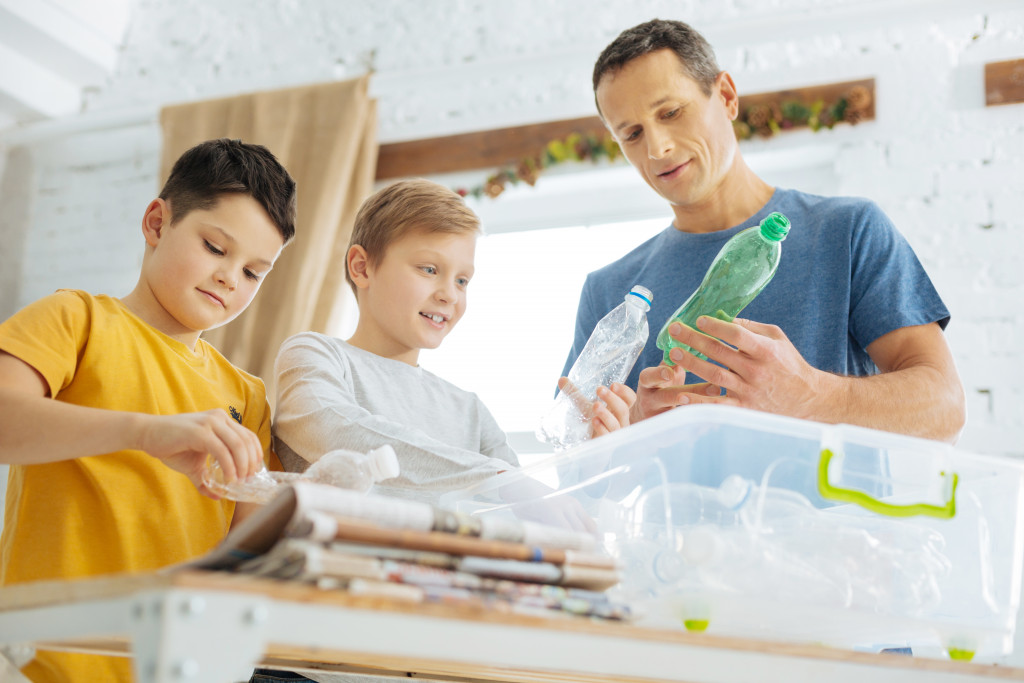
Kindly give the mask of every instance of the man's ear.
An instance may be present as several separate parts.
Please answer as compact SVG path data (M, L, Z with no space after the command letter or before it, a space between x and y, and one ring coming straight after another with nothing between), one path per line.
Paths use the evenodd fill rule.
M738 117L739 97L735 84L730 74L726 71L722 71L717 75L713 88L713 96L719 96L731 120L735 121Z
M349 275L356 287L360 289L365 289L369 284L370 266L367 251L359 244L351 246L347 254L346 261Z
M169 226L171 218L169 206L165 200L157 198L150 202L145 211L142 223L142 228L145 239L149 246L156 246L162 236L164 228Z

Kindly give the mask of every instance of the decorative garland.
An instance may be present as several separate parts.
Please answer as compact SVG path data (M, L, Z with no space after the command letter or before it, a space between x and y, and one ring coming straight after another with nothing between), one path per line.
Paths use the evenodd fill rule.
M756 104L741 112L737 120L732 123L738 140L747 140L756 135L767 138L782 131L804 126L810 127L812 131L817 132L823 128L832 129L836 123L843 122L856 125L867 114L872 102L871 90L863 86L854 86L836 101L828 105L820 99L809 105L796 101L787 101Z
M786 101L756 104L741 112L733 126L737 139L748 140L757 135L766 138L783 131L806 126L816 133L823 128L831 129L839 122L855 124L864 118L872 103L872 92L863 86L856 86L832 104L818 100L809 105L796 101ZM533 187L543 170L568 162L590 161L595 163L603 159L614 161L623 155L610 132L603 135L573 133L566 137L550 141L539 155L524 158L499 170L486 178L483 184L470 188L459 187L454 190L461 196L497 198L509 184L516 185L523 182Z
M622 156L622 152L610 133L600 136L589 134L572 133L566 138L549 141L541 153L535 156L522 158L517 163L502 168L485 179L484 184L470 188L457 188L455 192L464 197L468 195L477 198L484 196L495 198L500 195L508 184L516 185L522 181L533 187L541 173L549 168L563 163L589 161L596 163L602 159L613 161Z

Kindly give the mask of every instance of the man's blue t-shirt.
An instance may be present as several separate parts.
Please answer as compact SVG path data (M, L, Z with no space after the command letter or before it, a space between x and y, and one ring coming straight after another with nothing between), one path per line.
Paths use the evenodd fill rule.
M651 336L625 383L636 389L640 370L660 364L663 354L654 343L663 324L701 283L708 267L723 245L740 230L759 224L770 212L779 211L791 221L791 228L782 248L780 263L774 278L752 303L740 313L740 317L779 326L808 363L817 369L846 376L865 376L878 372L864 348L884 334L903 327L938 322L944 330L950 315L910 246L879 207L866 199L824 197L777 188L768 203L742 224L714 233L686 233L671 226L613 263L588 275L584 285L577 315L574 341L562 374L566 376L599 320L620 303L634 285L644 285L655 297L648 318ZM687 383L703 381L688 374Z

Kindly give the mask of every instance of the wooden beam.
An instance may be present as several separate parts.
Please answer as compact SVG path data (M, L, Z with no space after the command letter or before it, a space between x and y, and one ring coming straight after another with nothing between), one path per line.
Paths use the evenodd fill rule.
M574 132L604 134L606 129L598 116L588 117L442 137L380 145L376 176L378 180L384 179L455 172L502 166L539 152L552 140L564 138Z
M1024 102L1024 58L999 62L986 63L984 71L985 80L986 106L1017 103Z
M540 153L550 141L563 139L572 133L591 134L603 137L607 132L600 118L595 116L450 136L380 145L376 175L377 180L494 168L511 164L529 156ZM875 118L874 79L853 81L742 96L740 100L741 113L756 105L795 101L808 104L821 100L827 103L836 102L857 86L865 88L870 95L870 102L858 120L870 120Z

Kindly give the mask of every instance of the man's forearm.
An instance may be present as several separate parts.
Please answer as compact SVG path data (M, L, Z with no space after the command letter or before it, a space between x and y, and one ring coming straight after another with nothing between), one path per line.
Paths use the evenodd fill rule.
M962 431L966 417L965 401L962 386L955 372L922 365L866 377L845 377L828 374L823 375L819 395L819 400L806 417L813 420L832 423L844 423L954 443Z

